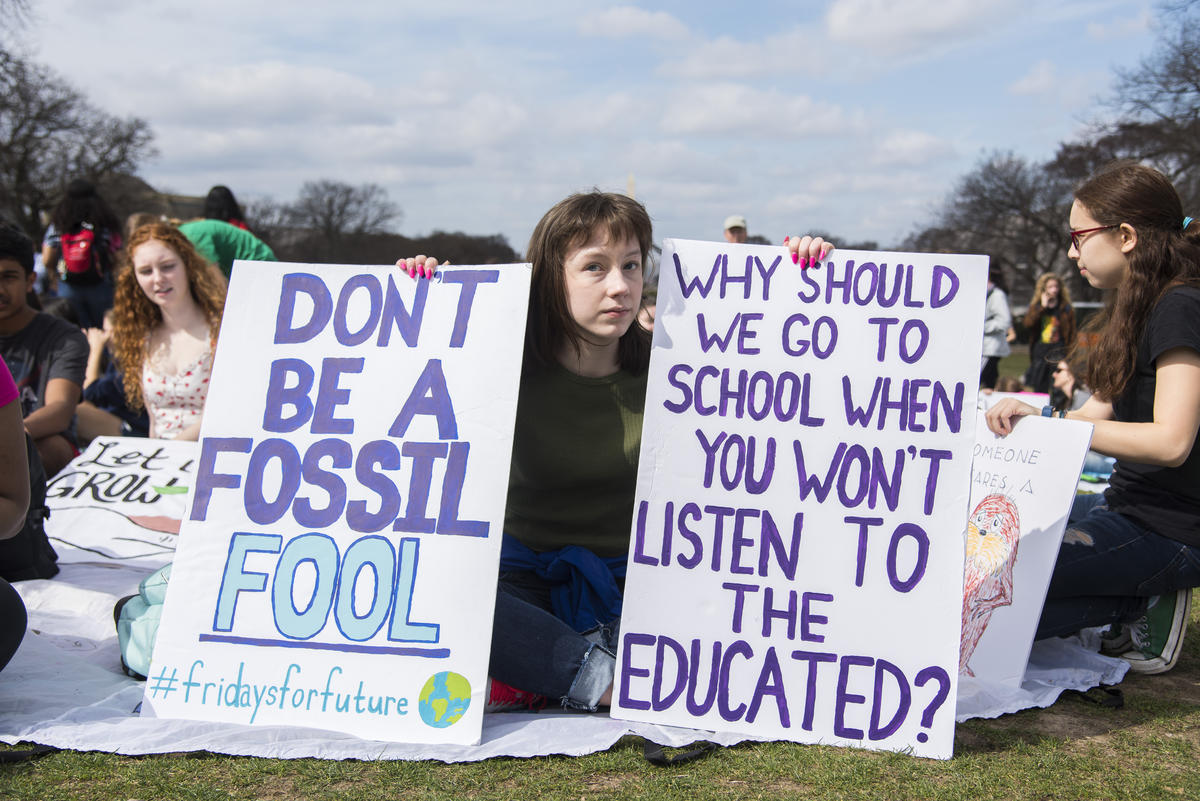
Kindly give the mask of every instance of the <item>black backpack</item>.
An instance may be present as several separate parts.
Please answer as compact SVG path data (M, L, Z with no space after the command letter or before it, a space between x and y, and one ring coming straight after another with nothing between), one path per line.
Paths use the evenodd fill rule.
M14 537L0 541L0 577L10 582L23 580L51 578L58 573L57 556L45 533L45 521L51 513L45 502L47 477L33 440L26 433L26 444L30 483L30 502L24 526Z

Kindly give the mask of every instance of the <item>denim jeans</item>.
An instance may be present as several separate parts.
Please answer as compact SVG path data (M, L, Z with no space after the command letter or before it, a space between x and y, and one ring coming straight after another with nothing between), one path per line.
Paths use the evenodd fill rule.
M68 300L78 319L78 324L83 328L93 327L98 328L102 327L104 313L113 306L114 287L110 278L106 277L95 284L70 284L62 279L59 284L59 295Z
M489 675L515 688L545 696L570 709L595 711L603 694L611 686L615 672L614 639L608 626L594 632L579 633L550 613L550 585L529 572L502 572L499 579L492 637Z
M1071 512L1052 576L1035 638L1069 635L1085 628L1132 621L1144 614L1150 597L1200 585L1200 549L1146 530L1122 515L1109 509L1102 495L1078 495Z

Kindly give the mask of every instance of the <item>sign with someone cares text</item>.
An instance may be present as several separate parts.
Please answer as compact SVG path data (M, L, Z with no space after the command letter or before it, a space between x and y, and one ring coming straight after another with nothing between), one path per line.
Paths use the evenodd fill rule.
M969 495L987 258L975 256L836 251L821 265L802 272L781 248L667 240L664 249L612 714L620 718L796 741L900 750L946 758L952 751L963 573L963 533Z
M445 269L432 281L412 279L393 268L240 262L234 271L220 335L189 507L183 525L144 698L143 714L264 725L292 724L343 731L369 739L472 744L480 738L498 560L529 283L528 265Z

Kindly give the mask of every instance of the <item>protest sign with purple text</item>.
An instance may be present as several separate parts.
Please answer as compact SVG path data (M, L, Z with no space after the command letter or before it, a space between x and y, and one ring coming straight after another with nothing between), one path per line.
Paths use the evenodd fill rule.
M963 529L969 492L987 260L978 256L836 251L822 265L802 272L781 248L667 240L664 248L613 709L614 717L772 738L898 750L944 758L952 752L963 566Z
M217 350L188 514L184 520L143 705L143 714L265 725L304 725L390 741L474 743L480 738L495 588L529 285L528 265L447 268L434 281L414 280L393 268L240 262L234 271Z

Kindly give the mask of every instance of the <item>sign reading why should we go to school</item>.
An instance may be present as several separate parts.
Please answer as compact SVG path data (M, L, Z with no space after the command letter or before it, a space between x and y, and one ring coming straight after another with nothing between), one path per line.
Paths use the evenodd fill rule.
M471 744L480 738L494 596L529 284L528 265L445 269L432 281L414 280L392 268L242 262L234 269L206 407L191 503L183 524L143 704L143 714L264 725L304 725L382 740Z
M963 535L969 494L987 259L977 256L836 251L821 266L801 272L779 248L667 240L664 249L614 697L614 717L780 739L899 750L945 759L952 752L963 573Z

